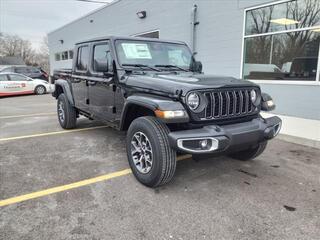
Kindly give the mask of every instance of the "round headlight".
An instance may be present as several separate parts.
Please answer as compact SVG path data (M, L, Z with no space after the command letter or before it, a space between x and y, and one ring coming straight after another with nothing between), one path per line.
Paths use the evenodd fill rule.
M257 93L253 88L250 93L250 95L252 103L255 103L257 99Z
M199 106L200 102L200 98L198 94L196 93L192 93L188 95L187 99L187 103L190 109L192 110L196 110Z

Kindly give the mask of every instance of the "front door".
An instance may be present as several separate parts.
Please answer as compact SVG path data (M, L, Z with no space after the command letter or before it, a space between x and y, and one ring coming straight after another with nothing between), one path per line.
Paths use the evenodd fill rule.
M92 63L90 67L91 76L88 80L89 91L90 113L96 118L106 121L114 121L115 117L114 108L114 84L113 77L107 77L107 74L112 72L112 58L110 53L109 42L101 42L93 44L92 51L93 55L92 59Z
M75 66L74 65L75 70L72 75L71 81L75 106L79 109L86 112L89 112L89 106L88 91L87 78L89 62L89 46L87 45L82 45L84 46L79 46L77 50L77 57L76 61Z

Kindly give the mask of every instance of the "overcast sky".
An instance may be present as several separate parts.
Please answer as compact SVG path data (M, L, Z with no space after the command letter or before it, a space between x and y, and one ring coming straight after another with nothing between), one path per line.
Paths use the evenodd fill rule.
M31 41L33 47L38 48L44 36L49 32L96 9L105 5L106 4L85 2L74 0L0 0L0 32L19 35L23 38ZM113 0L93 0L91 1L106 2L110 2Z

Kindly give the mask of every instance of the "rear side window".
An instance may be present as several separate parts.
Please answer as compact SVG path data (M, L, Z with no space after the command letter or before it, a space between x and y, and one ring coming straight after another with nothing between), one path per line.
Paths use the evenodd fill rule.
M77 65L77 70L84 71L86 71L88 68L89 53L89 49L88 46L78 47Z
M28 69L30 73L40 73L40 70L38 68L32 67Z
M25 81L28 79L26 77L19 75L13 74L9 74L10 80L13 81Z
M27 67L16 67L15 70L16 73L20 73L23 74L28 73L28 71Z
M5 68L0 71L1 72L13 72L13 69L10 67L6 68Z
M8 75L0 75L0 81L8 81L7 76Z

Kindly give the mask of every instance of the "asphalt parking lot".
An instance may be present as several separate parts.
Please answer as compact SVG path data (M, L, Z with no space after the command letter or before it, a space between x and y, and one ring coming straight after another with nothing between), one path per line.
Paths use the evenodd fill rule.
M178 162L175 178L170 184L156 189L149 189L138 183L130 172L126 156L124 143L125 135L107 127L99 128L100 123L81 118L78 123L79 131L63 131L57 122L55 101L50 95L3 98L0 102L0 239L90 239L94 240L103 239L319 239L320 233L320 150L276 140L270 143L266 152L253 162L241 162L225 157L196 162L187 157Z

